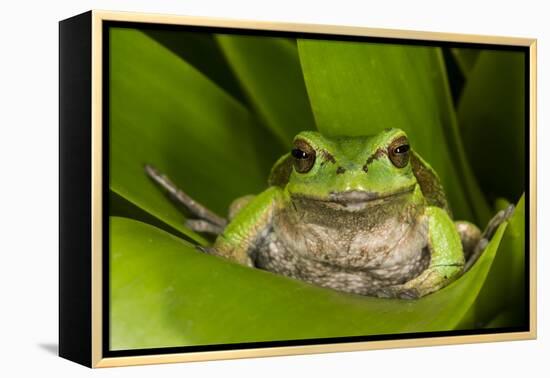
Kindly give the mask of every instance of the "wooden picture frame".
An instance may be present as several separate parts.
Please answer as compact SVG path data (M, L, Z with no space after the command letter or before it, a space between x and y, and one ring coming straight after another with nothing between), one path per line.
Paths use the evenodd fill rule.
M377 29L334 25L290 24L94 10L60 22L60 257L59 257L59 355L89 368L536 338L536 39ZM444 318L427 319L421 329L400 322L394 333L389 325L380 333L358 334L351 327L339 333L328 329L329 322L345 322L336 316L323 319L322 309L331 311L339 307L335 303L354 308L349 323L358 322L361 313L375 314L372 321L399 311L404 315L394 322L414 317L416 299L368 299L377 306L379 303L401 303L389 307L369 307L360 303L363 300L354 294L343 294L324 288L311 288L309 284L295 283L291 278L272 278L272 273L262 273L260 288L271 288L270 280L282 282L279 290L289 295L295 289L294 298L283 296L274 302L262 301L245 305L239 303L246 295L235 296L234 308L259 308L258 315L242 320L242 314L236 310L233 317L240 319L238 325L248 324L258 330L258 338L254 339L254 332L242 329L242 332L229 331L234 325L230 315L215 318L205 305L199 305L197 298L173 295L159 300L160 290L179 290L181 283L147 286L147 292L133 293L128 288L133 284L144 290L147 275L140 257L122 263L116 260L111 250L121 251L121 236L117 233L123 227L132 228L134 222L144 223L143 234L136 233L135 240L129 236L125 240L138 244L124 244L124 251L130 250L132 245L143 245L138 239L150 231L162 235L162 243L179 243L176 239L194 240L180 228L168 201L153 193L140 203L139 188L146 176L142 166L130 166L135 160L142 164L165 162L171 158L177 160L186 151L210 151L202 138L181 139L182 148L164 152L162 160L147 152L176 145L168 133L161 142L142 130L134 134L129 128L114 134L116 124L134 125L140 120L157 120L167 131L180 114L175 110L174 119L166 113L146 112L149 108L161 109L166 100L158 94L179 92L154 92L153 89L171 82L171 76L159 77L159 73L179 70L175 64L152 60L164 55L166 60L187 62L181 72L190 72L200 78L196 87L188 86L182 90L182 99L169 104L185 107L189 103L190 111L228 114L249 112L255 125L264 125L268 129L270 124L286 120L276 110L287 105L274 105L271 109L255 102L255 97L279 92L276 102L288 96L292 113L300 105L295 86L275 88L282 80L268 81L271 88L260 80L251 84L243 71L263 60L277 63L264 69L266 77L274 77L273 68L286 72L290 67L278 61L281 54L296 48L295 40L330 41L334 43L377 46L412 46L420 49L437 49L437 58L447 74L462 75L462 86L445 76L440 86L448 98L445 106L455 109L467 79L461 70L474 65L467 55L482 52L515 54L515 61L522 65L517 81L509 85L506 80L495 80L492 85L503 85L497 89L502 96L520 96L513 105L519 110L514 115L521 140L510 137L510 132L504 142L497 138L479 137L480 142L490 151L499 151L490 143L506 143L513 139L514 149L499 152L508 156L501 158L507 161L515 156L519 168L489 167L496 177L515 175L523 179L515 182L525 193L515 209L525 209L521 219L507 234L503 226L498 237L511 239L496 245L490 261L484 261L483 282L472 282L476 295L468 298L468 307L460 308L460 317L444 323ZM236 153L228 143L234 140L232 135L224 136L216 146L224 144L229 152L219 155L196 156L194 164L203 164L201 160L212 156L218 165L234 166L234 184L218 184L219 188L203 187L190 188L200 195L202 189L212 200L210 206L229 205L223 190L238 192L239 181L246 182L255 163L242 163L241 160L229 161ZM219 35L252 37L260 40L288 40L282 52L278 50L264 57L252 46L239 50L240 57L233 57L220 47ZM499 283L499 265L507 262L503 256L508 252L518 265L512 291L517 290L517 297L487 300L488 289L505 296L509 289L490 289ZM480 175L489 177L487 180L498 180L481 169L473 173L459 156L466 150L462 142L450 143L450 164L455 164L458 176L479 181ZM283 323L268 324L274 317L267 317L267 309L261 310L262 306L276 306L277 316L289 316L288 321L297 322L299 316L308 316L318 310L319 319L301 319L296 338L277 338L277 335L287 335ZM243 154L256 157L272 153L272 141L289 137L281 129L268 130L273 139L266 139L266 134L252 137L264 141L259 148L249 148L250 140L242 143ZM216 85L221 90L211 97L224 99L219 103L227 104L227 108L203 107L199 100L185 99L185 90L206 91ZM300 98L312 105L313 121L319 124L325 115L319 105L324 103L312 91L314 73L324 72L317 63L318 71L309 71L305 88L310 95ZM469 101L486 103L487 115L498 106L504 106L498 97L495 101L483 97L488 86L481 85L471 90L482 97ZM148 96L137 98L131 105L128 104L137 85L149 79ZM455 127L445 131L444 140L473 140ZM304 301L299 311L280 309L285 300ZM226 313L231 310L231 291L225 292L221 306ZM291 55L292 67L301 72L305 64L298 55ZM237 276L251 268L221 268L220 272ZM488 183L483 187L485 199L494 199L505 194L492 192ZM178 33L187 36L191 50L179 49ZM142 308L145 317L141 320L135 314L140 312L141 298L151 298L152 303ZM224 125L213 126L209 138L221 138ZM451 306L443 300L431 304L431 310L445 311L445 306ZM480 118L491 124L485 113L466 118L475 126ZM133 282L112 276L121 272L136 274ZM216 324L217 336L207 335L208 320L214 327L217 318L223 325ZM169 303L180 310L167 315L161 305ZM166 327L168 317L172 323L187 322L184 328ZM435 103L443 98L427 90L422 96L433 98ZM238 135L249 138L255 128L238 131ZM133 152L132 158L120 158L123 148ZM428 142L417 135L408 136L429 146L436 142ZM469 165L481 164L475 154L469 156ZM181 298L190 298L183 311L179 306ZM203 317L194 312L193 318L185 319L195 308L203 312ZM234 263L219 260L212 269ZM315 305L308 302L308 294L317 295ZM110 215L130 220L110 222ZM190 164L189 171L199 175L200 171ZM159 244L153 241L150 253L154 253ZM460 214L467 211L456 206L452 210ZM460 68L460 59L456 57L463 52L465 57ZM357 110L350 117L358 117L364 110ZM191 40L194 35L206 36L205 39ZM225 326L231 337L220 334ZM216 177L203 180L206 182L217 183ZM131 321L124 318L124 313L133 314ZM237 122L247 119L248 115L233 119ZM404 84L402 97L409 100ZM277 285L269 293L276 298ZM156 265L146 260L153 273ZM159 338L148 342L147 334ZM484 315L484 325L475 322ZM228 67L219 68L223 58ZM475 74L493 72L486 68ZM169 269L161 272L178 276ZM326 71L334 61L326 61ZM113 184L124 171L125 177ZM159 52L146 53L160 46ZM125 31L118 34L111 32L116 29ZM354 81L359 82L364 79L358 75ZM267 333L261 327L274 328ZM186 128L199 127L185 123ZM121 209L121 203L132 207ZM434 112L436 118L445 113ZM444 124L447 121L435 120L434 122ZM400 75L392 70L388 75ZM215 289L211 292L215 304ZM487 158L487 165L495 161ZM240 58L241 67L235 67ZM173 214L165 217L163 211ZM380 98L388 95L380 92ZM113 235L117 238L113 247ZM430 161L435 166L441 163Z

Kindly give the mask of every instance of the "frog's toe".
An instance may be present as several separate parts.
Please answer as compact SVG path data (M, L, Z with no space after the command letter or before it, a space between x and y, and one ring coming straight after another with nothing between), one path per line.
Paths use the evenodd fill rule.
M512 203L506 208L499 211L489 222L483 233L482 232L481 237L474 250L471 256L467 260L464 270L466 271L470 269L481 255L486 248L499 226L510 218L514 211L515 207Z
M501 224L509 219L513 213L515 208L514 204L510 204L507 208L499 211L489 222L487 226L482 235L482 239L491 240L494 234L498 228Z
M192 230L196 232L213 234L214 235L220 235L223 231L224 227L215 224L203 219L189 219L185 221L185 225Z
M420 297L418 290L414 289L406 289L408 290L404 290L398 294L398 297L401 299L416 299Z
M413 287L407 287L404 285L393 285L385 288L381 288L376 292L376 296L380 298L392 298L407 299L407 300L420 298L421 294L417 289Z
M212 248L210 247L208 247L197 245L195 247L199 252L208 254L212 254L213 252Z

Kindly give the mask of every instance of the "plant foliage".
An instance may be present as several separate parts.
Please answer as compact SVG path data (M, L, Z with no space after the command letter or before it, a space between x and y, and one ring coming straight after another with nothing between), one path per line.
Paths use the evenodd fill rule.
M449 87L455 78L447 72L441 47L281 38L113 28L110 32L110 256L110 349L125 349L421 332L488 327L511 327L524 325L525 237L524 185L523 61L521 53L452 49L452 54L466 81L455 109ZM184 227L185 217L142 172L145 162L155 165L194 198L223 216L233 198L265 189L270 166L289 148L293 135L304 129L317 129L328 135L369 135L389 126L405 129L413 145L440 175L456 219L471 220L482 227L506 201L518 204L512 218L500 227L474 268L443 290L418 300L378 299L336 292L259 270L247 268L196 251L195 244L206 245L212 241Z

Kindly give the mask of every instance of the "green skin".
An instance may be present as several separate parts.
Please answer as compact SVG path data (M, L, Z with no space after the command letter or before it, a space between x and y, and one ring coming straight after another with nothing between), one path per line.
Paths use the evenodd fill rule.
M395 164L391 157L396 145L408 144L405 133L398 129L388 129L374 136L329 138L315 132L302 132L295 137L295 146L308 151L308 156L315 155L312 165L305 173L302 166L308 162L288 154L280 158L272 169L269 188L255 196L247 196L235 201L230 208L230 221L216 240L210 252L247 266L256 267L337 290L380 297L418 298L440 289L461 275L464 270L465 260L479 241L480 233L476 226L466 222L452 222L444 194L436 174L412 149L398 156L404 164Z

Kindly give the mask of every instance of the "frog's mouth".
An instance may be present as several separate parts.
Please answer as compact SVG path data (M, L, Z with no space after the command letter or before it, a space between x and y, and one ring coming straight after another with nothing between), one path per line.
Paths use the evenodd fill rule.
M397 191L383 193L355 190L340 192L333 192L329 194L328 198L320 199L313 199L325 204L328 207L336 209L354 212L363 210L374 205L381 204L398 199L398 198L413 192L415 188L415 184L411 186Z

